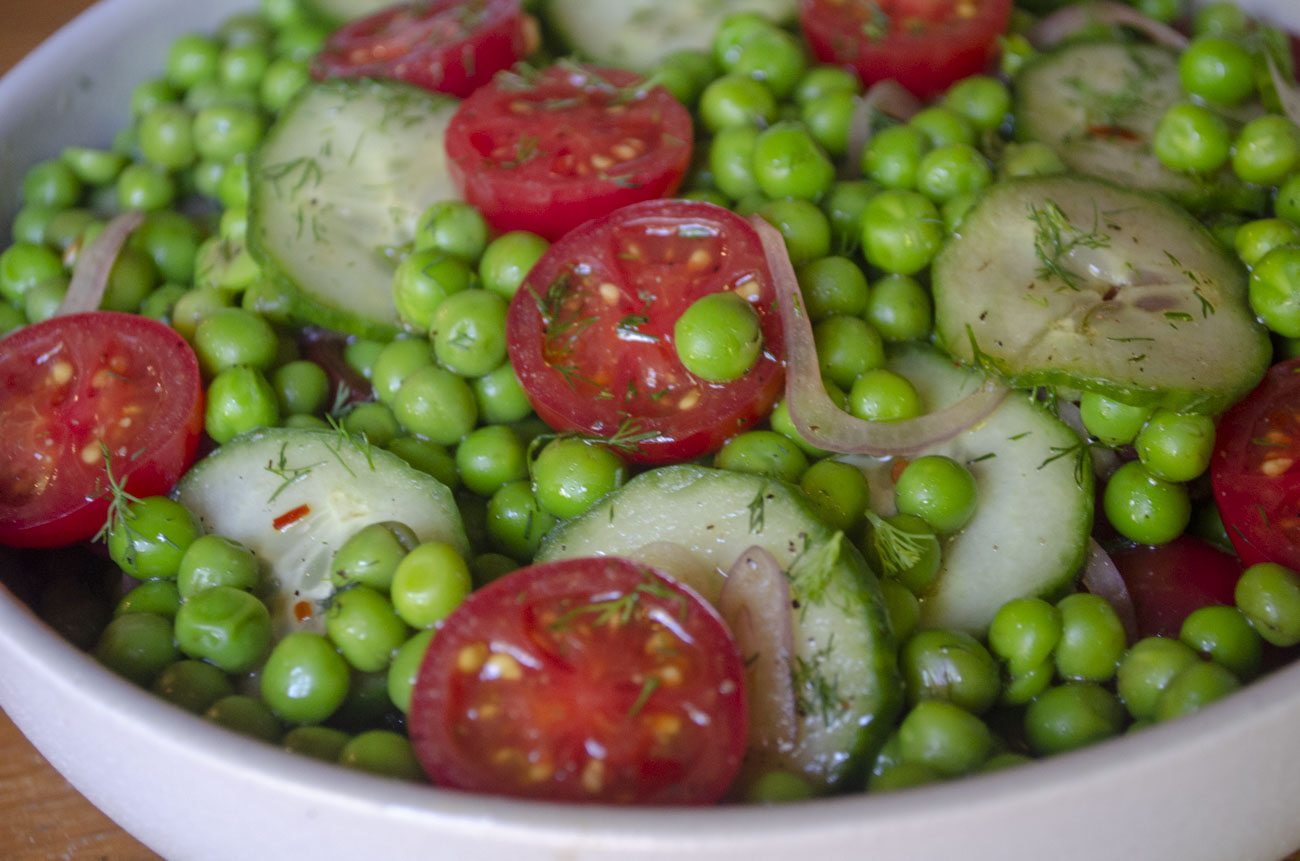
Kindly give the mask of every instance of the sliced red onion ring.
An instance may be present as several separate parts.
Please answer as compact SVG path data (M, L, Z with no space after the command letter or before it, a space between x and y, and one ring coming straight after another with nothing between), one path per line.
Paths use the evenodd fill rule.
M1276 90L1280 104L1285 114L1293 123L1300 125L1300 88L1284 79L1272 56L1266 53L1266 61L1271 78Z
M1041 50L1053 47L1069 36L1091 23L1120 24L1138 30L1157 43L1180 50L1187 46L1188 38L1178 31L1137 11L1133 7L1111 0L1096 0L1088 4L1067 6L1047 16L1037 23L1027 35L1031 45Z
M729 569L719 597L717 609L729 626L747 663L747 697L749 709L748 747L775 752L792 750L797 738L796 701L791 672L793 649L793 622L792 599L788 582L775 558L762 547L752 546L745 550Z
M1009 393L1008 387L989 377L981 387L961 400L943 409L917 418L890 422L871 422L854 417L839 408L828 396L822 383L811 326L781 234L759 216L751 216L750 221L759 235L773 279L784 330L786 353L786 404L795 427L807 442L829 451L883 456L916 454L957 436L992 413Z
M889 79L874 83L862 96L855 99L855 108L850 120L846 151L843 164L843 175L847 178L855 178L860 174L861 156L872 137L875 114L881 113L901 121L907 121L924 107L919 99L895 80Z
M144 220L144 212L132 211L120 214L109 221L102 230L80 253L65 297L56 312L56 316L94 311L100 307L113 266L123 245L129 236Z
M1139 637L1138 626L1135 607L1122 576L1110 556L1095 539L1090 538L1088 558L1081 579L1083 586L1091 593L1102 597L1114 608L1124 627L1129 643L1136 642Z

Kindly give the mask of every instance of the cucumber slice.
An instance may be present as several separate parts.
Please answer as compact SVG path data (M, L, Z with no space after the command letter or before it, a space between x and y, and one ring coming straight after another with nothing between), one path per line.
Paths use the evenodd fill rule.
M329 576L330 562L339 546L361 528L375 522L394 520L407 524L421 540L445 542L467 557L470 549L452 493L447 487L384 449L371 448L353 436L327 431L277 428L256 431L233 440L194 465L182 479L173 495L198 518L205 530L243 543L268 566L269 604L277 638L300 627L323 632L325 603L334 592ZM310 606L310 617L299 620L298 605L305 600Z
M746 548L758 544L770 552L791 578L791 592L798 609L794 615L795 664L791 669L799 704L799 739L792 750L745 764L750 779L771 767L794 771L825 790L845 788L861 776L866 757L873 754L891 728L901 701L894 646L876 580L858 551L838 532L833 532L814 516L801 494L779 481L758 476L685 465L660 468L641 474L579 516L557 527L547 536L537 556L538 561L594 555L638 556L638 551L657 542L672 542L710 569L728 569Z
M398 82L373 80L337 81L307 84L282 113L257 152L252 165L247 237L249 248L266 273L285 282L295 293L291 314L299 320L366 337L391 338L401 326L392 297L393 275L406 246L413 240L419 215L435 201L458 197L446 168L442 138L458 101Z
M1151 141L1157 124L1168 108L1186 100L1173 51L1157 45L1083 41L1041 56L1025 66L1016 77L1016 136L1021 140L1035 140L1049 144L1072 170L1110 180L1124 187L1162 192L1196 211L1228 208L1255 212L1267 203L1263 189L1244 184L1227 167L1205 178L1169 171L1151 151Z
M1260 379L1271 357L1268 335L1248 307L1246 276L1237 259L1181 208L1157 195L1128 191L1093 178L1061 176L1024 179L995 185L985 192L965 218L960 231L939 254L931 268L938 343L962 362L983 364L1020 388L1042 385L1097 392L1125 402L1216 414L1245 395Z
M756 12L781 23L792 20L796 14L797 0L639 0L546 0L541 9L546 22L567 48L596 63L644 71L672 52L685 49L709 50L715 32L726 17L739 12Z
M1054 598L1070 586L1086 558L1093 517L1093 477L1088 449L1078 435L1040 404L1015 393L979 425L925 453L945 455L965 464L975 478L979 503L974 517L961 532L944 540L940 572L929 593L921 597L922 627L946 627L982 636L996 611L1007 601L1022 597ZM912 381L929 410L943 408L975 390L983 383L981 374L955 366L950 358L927 346L911 345L892 352L887 367ZM867 473L872 495L871 509L884 514L894 513L892 460L852 456L844 457Z
M299 0L303 10L329 24L334 26L372 14L393 4L393 0Z

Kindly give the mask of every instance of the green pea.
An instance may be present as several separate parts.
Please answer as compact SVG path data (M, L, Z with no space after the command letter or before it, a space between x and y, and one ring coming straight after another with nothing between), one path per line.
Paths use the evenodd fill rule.
M453 612L474 588L469 566L452 546L439 542L429 542L417 546L397 565L391 585L391 595L394 608L400 618L414 629L432 628Z
M365 585L386 592L390 587L395 573L403 558L419 544L419 539L410 527L398 521L383 521L367 525L351 535L334 554L330 567L330 580L336 587L344 587L354 583Z
M836 181L822 201L821 207L829 223L833 245L837 253L847 255L857 251L861 241L861 215L870 199L878 192L880 187L874 182L869 180Z
M1135 448L1141 461L1154 476L1168 481L1187 482L1200 476L1208 467L1214 444L1215 434L1214 421L1208 416L1190 413L1181 413L1162 409L1156 411L1136 437Z
M446 447L434 442L411 436L404 436L391 440L385 447L414 467L432 476L451 489L456 489L459 485L458 471L453 456L447 451Z
M800 120L816 143L832 158L843 158L847 152L851 125L857 109L857 100L851 91L834 91L804 102L800 109Z
M871 285L864 314L865 318L886 342L899 342L922 339L928 336L932 327L933 307L929 292L913 276L892 274L883 277Z
M226 586L246 591L254 591L261 581L260 565L254 553L242 544L226 537L214 534L199 536L189 546L181 558L177 571L177 586L181 597L186 599L213 586Z
M381 403L373 402L353 403L343 415L340 421L341 428L352 436L380 446L385 446L404 432L389 407Z
M778 108L777 101L771 90L763 83L745 75L729 74L715 79L706 86L700 96L698 110L701 121L709 132L715 133L727 127L746 126L766 127L775 120Z
M829 221L823 212L810 201L794 198L784 198L779 200L767 201L757 208L756 212L778 230L781 234L792 263L797 266L827 255L831 249L831 237Z
M715 455L714 464L718 468L759 475L767 475L792 483L798 483L803 473L808 467L807 458L799 448L781 434L768 430L754 430L740 434L727 441Z
M225 163L238 156L250 153L260 141L264 131L264 122L259 112L254 108L231 102L213 104L200 110L194 116L193 127L194 145L201 157L216 162Z
M1221 0L1221 2L1213 2L1200 6L1195 12L1192 22L1192 33L1197 36L1239 37L1245 34L1250 21L1242 8L1235 3L1228 0Z
M143 81L134 87L130 96L131 116L138 119L159 105L165 103L178 101L179 94L169 81L163 78L152 78Z
M1190 519L1191 505L1187 489L1184 485L1169 482L1152 475L1139 461L1131 461L1123 465L1113 473L1103 493L1103 508L1108 520L1120 534L1138 543L1155 545L1169 542L1183 532Z
M1258 563L1248 567L1242 574L1235 587L1234 598L1236 604L1262 638L1275 646L1288 647L1300 643L1300 575L1276 563Z
M274 370L270 381L274 389L281 414L285 416L316 414L323 410L329 397L330 381L327 373L320 365L308 360L295 360L279 366Z
M205 430L216 442L224 444L240 434L261 427L273 427L279 423L280 415L276 393L260 370L242 365L224 369L214 377L208 388L205 410Z
M176 184L170 175L154 167L142 164L132 164L125 167L119 175L116 185L118 207L122 210L134 210L151 211L164 209L170 206L177 196Z
M919 627L921 614L920 603L915 593L894 578L882 578L879 582L881 593L891 629L895 637L901 640L911 636Z
M919 393L911 382L901 375L883 368L876 368L866 371L854 380L849 392L849 412L859 418L871 421L896 421L917 417L924 412Z
M885 362L884 342L880 335L864 319L843 315L832 315L817 323L813 328L813 332L821 375L842 388L850 388L859 377L869 371L883 366Z
M489 425L470 432L461 442L455 451L455 463L463 485L479 495L487 497L506 484L527 477L528 469L524 447L519 438L510 428L502 425Z
M933 583L941 568L942 554L940 543L933 529L921 518L908 514L898 514L884 519L873 513L867 513L870 526L862 538L861 547L871 567L889 579L896 580L917 596L923 595Z
M25 293L39 283L64 275L63 263L58 254L45 245L17 242L0 253L0 295L9 302L17 304L22 301Z
M1086 392L1081 397L1080 410L1083 423L1088 432L1107 445L1118 446L1132 442L1153 412L1151 407L1129 405L1100 394Z
M1066 680L1104 682L1113 678L1126 646L1126 634L1115 610L1103 597L1088 593L1076 593L1065 597L1056 604L1061 613L1062 633L1054 653L1059 675Z
M1231 164L1238 177L1247 182L1262 185L1278 185L1300 166L1300 129L1286 117L1274 114L1267 114L1247 122L1238 134L1231 156Z
M25 205L36 205L59 209L65 209L75 206L82 193L82 184L73 171L64 161L56 159L38 162L26 170L22 178L21 185L21 202Z
M177 38L172 44L168 52L165 63L166 73L168 81L178 88L184 90L190 89L197 84L215 79L217 75L220 48L216 40L198 34L188 34Z
M1235 41L1203 34L1193 39L1180 55L1178 67L1180 81L1187 92L1215 104L1230 105L1238 103L1253 93L1255 89L1253 61L1249 51Z
M1029 597L1010 600L998 610L991 622L988 632L989 649L1006 663L1011 674L1023 674L1048 661L1061 638L1063 627L1062 614L1057 606L1040 598Z
M129 613L152 613L172 620L181 603L181 597L176 583L170 580L156 579L143 581L129 590L118 602L114 609L113 616Z
M410 630L395 611L390 600L378 591L363 585L353 585L336 592L331 599L326 616L326 630L330 639L353 667L364 672L375 672L387 668L395 651L409 636Z
M783 30L767 27L753 33L740 45L727 69L729 73L748 76L765 83L778 100L784 100L793 92L806 68L804 49L798 38Z
M987 649L969 633L939 629L930 629L914 634L904 644L900 652L899 663L909 700L914 705L924 700L940 700L951 703L975 715L983 714L997 702L1001 691L999 667Z
M280 113L298 92L311 81L308 60L290 56L280 56L270 62L258 86L259 101L263 109L272 114Z
M1174 171L1206 174L1217 170L1227 163L1232 149L1232 143L1226 122L1214 112L1199 104L1185 103L1171 106L1165 112L1157 124L1152 137L1152 151L1165 166Z
M504 362L489 373L471 381L480 419L483 423L506 424L518 422L528 417L533 412L525 391L518 381L512 365L508 362Z
M508 300L512 298L535 263L549 247L549 243L538 235L525 231L512 231L501 235L489 243L479 261L478 274L484 288L495 292Z
M258 315L236 307L215 310L200 321L195 331L193 343L201 368L207 376L213 376L229 368L241 365L265 371L273 365L278 353L278 340L275 332L267 321Z
M536 551L543 537L558 521L552 514L540 505L528 481L519 481L507 485L495 492L487 504L486 515L486 531L493 546L510 557L522 561L530 560Z
M761 190L754 169L754 149L761 132L755 126L743 125L720 129L710 142L707 153L708 163L716 188L734 201L757 193Z
M390 700L404 714L409 713L413 690L423 658L435 633L433 627L418 632L399 648L389 668L387 678L387 689Z
M311 724L323 722L337 710L347 695L349 683L349 666L325 637L311 631L293 631L280 640L272 650L260 674L259 687L264 702L283 721L293 724Z
M796 103L801 105L833 93L845 93L854 95L862 91L862 84L854 73L839 66L827 64L819 64L808 69L798 82L792 95Z
M506 359L506 319L508 304L499 294L483 289L468 289L450 295L439 304L433 315L430 333L432 337L435 357L441 365L459 375L470 378L485 375L498 367Z
M978 131L992 131L1001 127L1011 109L1011 95L1006 85L996 78L983 75L973 75L954 83L943 96L943 105L967 119Z
M993 178L992 169L983 154L973 146L962 143L955 143L933 148L923 156L917 166L916 189L937 203L945 203L960 197L972 195L990 185Z
M443 368L431 364L416 370L405 379L390 405L399 422L409 431L444 445L454 445L475 427L477 420L477 404L469 384L461 377Z
M152 613L130 613L112 618L95 647L95 658L108 668L141 686L148 687L163 669L181 657L173 639L171 619Z
M1027 706L1024 715L1024 732L1031 749L1041 755L1051 755L1074 750L1119 734L1123 728L1126 711L1115 695L1095 683L1083 682L1073 682L1049 688Z
M149 256L163 280L180 284L189 282L193 278L200 236L199 228L191 219L170 210L160 210L147 214L144 221L131 236L128 244Z
M351 738L347 733L331 727L313 726L300 726L289 730L281 740L282 747L287 751L331 763L336 763L341 752Z
M400 719L400 714L390 700L387 691L387 669L376 672L353 672L351 685L346 699L330 719L331 726L353 733L358 733L377 726L394 726Z
M1185 618L1179 632L1179 640L1204 657L1222 665L1243 681L1253 679L1259 672L1262 659L1262 639L1238 607L1213 605L1199 608Z
M951 534L961 529L974 514L977 503L977 485L970 471L956 461L945 456L927 455L911 461L900 473L894 488L895 504L899 512L915 515L926 521L940 534Z
M235 693L234 686L223 672L211 664L191 659L183 659L171 663L158 674L151 687L152 692L165 700L194 714L203 714L217 701Z
M1159 695L1156 701L1154 717L1156 721L1164 721L1193 713L1240 688L1241 682L1227 669L1213 662L1196 661L1186 667L1173 677Z
M249 90L257 88L263 79L271 63L271 57L266 45L257 42L241 43L228 43L218 58L218 78L221 85L232 90Z
M1156 703L1161 693L1175 676L1188 666L1198 662L1195 652L1181 641L1155 636L1141 639L1130 648L1121 661L1116 676L1116 691L1134 719L1151 719L1155 717Z
M34 323L43 321L56 316L66 295L70 280L64 276L57 276L38 283L26 291L22 298L23 310L27 322Z
M752 304L732 291L723 291L706 295L694 301L678 318L674 326L674 342L679 359L689 372L711 382L729 382L743 377L753 366L761 354L763 342L760 320Z
M870 494L868 481L864 473L853 465L827 459L817 461L808 467L800 478L800 486L820 518L834 529L848 532L860 523L868 506Z
M251 594L231 586L214 586L189 596L182 604L175 618L175 637L182 651L190 657L205 660L230 673L246 672L256 667L265 655L271 639L271 626L269 612L264 604Z
M809 800L817 796L817 791L807 779L791 772L778 769L773 769L764 772L746 784L744 800L749 803L766 804L773 804Z
M793 122L778 122L761 132L755 141L752 155L754 176L764 194L773 199L788 197L809 200L817 199L828 190L834 179L834 165L801 123Z
M471 262L478 261L488 244L489 234L488 226L482 215L472 205L459 201L438 201L431 206L420 216L413 244L416 250L432 249Z
M1248 285L1248 297L1251 307L1271 330L1287 338L1300 338L1300 245L1280 245L1267 252L1259 259L1250 273Z
M867 261L887 272L911 275L926 267L937 253L945 238L943 224L935 204L928 198L917 192L900 189L886 189L867 202L862 214L862 247Z
M139 118L138 142L142 155L150 162L166 170L175 171L189 167L197 158L193 129L194 120L191 112L184 105L163 102Z
M862 315L866 311L869 293L867 280L860 267L847 257L839 256L824 256L806 263L798 268L796 275L809 318L815 323L835 314L854 316Z
M985 761L993 748L993 737L986 724L977 716L955 704L941 700L925 700L916 704L900 723L898 733L902 762L926 766L943 776L952 777L971 772Z
M207 720L243 735L273 744L278 742L284 730L272 711L261 701L245 695L234 694L222 698L213 703L203 715Z
M88 147L69 146L63 149L60 156L81 183L91 186L100 186L112 183L127 161L123 155L107 150Z
M415 371L432 363L433 357L430 343L424 338L397 338L383 347L376 357L371 371L371 382L376 396L381 403L391 404L405 379Z
M912 116L908 121L909 126L922 132L932 147L938 147L958 143L974 146L977 142L976 130L973 124L960 113L944 105L931 105Z
M1243 263L1253 268L1267 253L1280 246L1291 245L1300 245L1300 228L1292 221L1281 218L1264 218L1245 222L1239 226L1233 236L1233 245Z
M1008 673L1004 681L1002 694L999 701L1001 705L1014 707L1025 706L1037 699L1050 689L1055 678L1055 663L1050 657L1041 663L1022 672Z
M124 572L138 579L175 578L183 554L199 534L199 526L188 510L178 503L164 496L151 496L131 501L120 516L111 518L107 539L109 554Z
M425 777L409 741L403 736L389 730L376 729L363 732L349 740L340 752L338 762L345 767L389 777L412 781L423 781Z
M921 159L931 146L926 136L920 130L908 125L887 127L871 138L861 155L861 172L887 189L914 189Z
M1054 175L1066 172L1066 166L1054 149L1048 144L1037 141L1020 143L1008 143L1000 156L997 168L997 179L1002 180L1020 177L1043 176Z

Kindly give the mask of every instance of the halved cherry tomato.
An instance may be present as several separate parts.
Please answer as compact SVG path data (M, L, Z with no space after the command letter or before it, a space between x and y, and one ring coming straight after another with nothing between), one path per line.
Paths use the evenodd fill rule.
M203 393L197 359L185 339L164 324L136 315L104 311L58 317L19 329L0 341L0 482L0 543L16 546L45 547L66 545L92 536L105 524L110 496L109 473L129 493L139 496L167 493L194 458L203 424Z
M535 265L512 300L507 320L510 361L538 416L558 430L573 430L610 440L627 459L648 464L687 460L709 453L768 414L784 383L784 343L772 280L756 232L742 217L709 203L665 199L635 204L583 225L552 246ZM750 302L759 316L764 342L762 355L743 377L727 383L708 382L688 372L678 357L672 336L677 319L698 298L721 291L733 291Z
M851 67L867 85L892 77L923 100L939 94L958 79L984 71L997 52L997 36L1007 28L1013 0L800 0L800 19L804 34L819 61Z
M452 177L464 196L497 230L529 230L553 241L585 221L631 203L671 195L679 185L691 159L692 122L688 111L661 86L641 88L641 78L628 71L562 63L531 75L504 73L463 102L448 126L445 141Z
M1233 605L1235 586L1243 567L1235 557L1198 538L1184 535L1165 545L1132 547L1112 554L1112 558L1123 578L1135 608L1140 636L1160 635L1177 637L1185 617L1205 605Z
M519 0L423 0L395 5L346 24L329 36L312 64L312 75L319 80L337 77L364 77L400 79L423 88L463 98L490 80L493 75L527 56L540 42L535 20L522 12Z
M1274 364L1258 387L1221 417L1216 430L1216 444L1211 463L1211 478L1218 509L1234 547L1245 565L1269 560L1300 571L1300 358Z
M655 804L703 804L717 801L732 783L743 757L747 727L743 682L745 664L733 637L714 610L693 591L647 566L614 556L565 560L520 569L472 593L445 622L428 647L414 687L408 725L417 756L435 784L458 789L561 801Z

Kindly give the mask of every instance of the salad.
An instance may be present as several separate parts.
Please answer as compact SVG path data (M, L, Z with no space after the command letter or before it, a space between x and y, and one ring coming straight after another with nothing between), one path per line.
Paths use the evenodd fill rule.
M986 1L962 23L906 19L910 10L813 2L723 5L708 23L695 8L616 2L596 16L557 0L526 11L513 2L436 3L374 11L278 2L172 45L162 75L135 90L130 124L112 147L73 146L28 170L0 277L8 335L0 343L0 423L15 446L0 459L0 536L35 572L12 587L114 671L211 720L310 756L451 788L543 798L655 804L790 800L852 790L887 791L1048 756L1199 709L1279 663L1300 639L1300 602L1288 488L1297 249L1295 79L1287 38L1230 7L1147 9L1193 37L1112 4L1026 10ZM952 61L909 69L910 40L920 30ZM615 37L657 26L663 39Z

